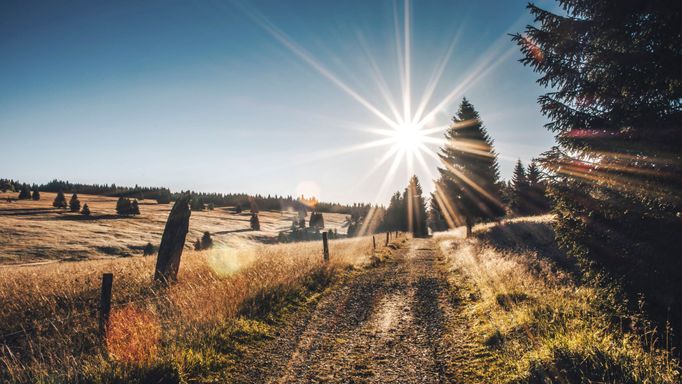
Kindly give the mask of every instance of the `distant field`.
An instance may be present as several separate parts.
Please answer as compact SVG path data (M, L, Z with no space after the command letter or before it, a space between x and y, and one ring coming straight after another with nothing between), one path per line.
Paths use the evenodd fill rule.
M89 218L80 214L53 208L52 203L56 194L43 192L39 201L25 200L6 201L7 197L16 198L17 193L0 193L0 264L28 263L55 260L77 260L142 255L142 248L148 241L158 246L168 214L173 204L161 205L152 200L140 200L141 215L131 217L121 217L115 213L116 198L92 195L78 195L82 205L87 203L92 213ZM251 231L249 225L250 211L234 214L232 207L220 207L212 211L192 212L186 248L190 246L205 231L209 231L216 243L223 244L247 240L265 243L274 241L279 232L289 228L294 213L262 211L260 215L261 231ZM346 229L341 227L346 215L325 213L324 217L326 228L336 229L342 234ZM67 201L72 197L66 193Z

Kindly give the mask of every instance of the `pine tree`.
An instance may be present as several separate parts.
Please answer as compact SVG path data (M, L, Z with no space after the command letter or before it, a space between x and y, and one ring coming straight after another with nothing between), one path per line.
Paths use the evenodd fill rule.
M86 202L83 206L81 213L85 216L90 216L91 212L87 203Z
M457 113L453 118L453 123L445 133L446 143L439 153L443 167L438 169L441 176L439 181L443 186L444 195L441 200L441 212L454 212L454 217L450 219L457 225L466 224L468 236L471 232L471 228L476 220L496 219L504 215L505 211L500 199L499 182L499 174L496 154L493 149L492 142L485 129L478 113L470 102L464 97Z
M200 242L201 248L202 249L208 249L212 247L213 245L213 241L209 232L207 231L205 232L204 232Z
M413 175L410 179L405 192L407 208L407 221L408 225L407 229L416 237L424 237L428 235L428 231L426 222L427 218L426 213L426 204L423 195L423 191L416 175Z
M252 213L251 216L250 221L250 225L251 229L255 231L259 231L260 230L260 226L259 217L257 213Z
M134 215L139 215L140 213L139 204L137 200L135 198L130 204L130 209L129 214Z
M19 200L27 199L31 199L31 193L28 184L23 184L20 190L18 197Z
M511 186L510 207L512 211L518 214L525 214L529 213L528 205L529 189L529 185L526 174L526 171L521 161L518 160L513 171L511 182Z
M143 255L145 256L149 256L154 254L157 250L155 246L150 242L149 242L144 246L143 251ZM84 205L87 206L87 205L88 204Z
M429 226L432 230L434 232L447 230L449 226L446 220L446 217L442 210L441 206L442 202L440 204L439 201L440 197L437 191L431 194L429 209Z
M40 195L39 189L38 189L37 185L34 185L32 194L31 196L32 200L37 201L39 201L41 196Z
M682 2L667 1L561 0L561 11L553 14L532 4L528 6L537 23L514 37L524 55L521 62L540 74L538 84L549 88L548 93L538 98L542 111L551 121L545 126L555 134L557 145L540 158L542 166L550 175L549 194L554 204L556 238L561 247L587 264L595 264L627 276L624 281L637 292L653 286L667 297L682 297L682 280L678 277L682 266L677 238L682 231L682 108L682 31ZM682 322L682 305L672 305L661 295L647 296L649 306L665 319L667 308L679 308L670 312L671 319Z
M53 202L53 206L56 208L67 208L68 205L65 197L63 192L59 191L56 196Z
M81 208L80 199L79 201L78 197L76 193L74 193L71 198L69 202L70 211L73 212L79 212Z
M129 215L131 210L131 203L129 199L123 197L119 197L118 201L117 199L116 210L117 214L122 215Z
M535 160L529 164L527 172L528 188L528 205L529 203L531 213L536 214L547 212L550 208L550 203L547 194L547 187L545 182L542 178L539 168Z

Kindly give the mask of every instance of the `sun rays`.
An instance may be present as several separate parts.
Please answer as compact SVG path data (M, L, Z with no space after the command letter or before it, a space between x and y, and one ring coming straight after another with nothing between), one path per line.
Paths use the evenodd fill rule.
M295 56L381 121L383 126L364 123L336 123L343 128L362 131L378 138L344 147L323 149L297 163L304 163L348 154L360 151L382 149L382 153L360 178L360 183L367 181L381 170L383 176L374 201L381 201L402 165L408 177L416 172L416 166L430 179L434 178L434 168L428 162L441 162L437 155L438 148L444 145L443 132L451 126L435 123L438 114L443 112L470 87L491 72L500 62L509 57L513 49L502 49L496 44L483 51L474 65L466 70L460 82L453 88L443 93L444 97L432 100L449 63L457 51L457 44L462 32L462 25L457 29L440 58L435 60L435 64L424 87L415 93L413 82L413 50L412 5L410 0L393 1L392 14L394 52L397 60L399 93L391 92L390 79L377 60L362 31L356 31L357 44L367 63L366 70L379 95L364 95L335 73L318 58L283 31L252 5L239 2L233 3L256 24ZM479 152L476 143L456 143L461 150L469 150L473 153ZM383 101L383 106L373 103L375 99ZM422 95L417 101L416 93Z

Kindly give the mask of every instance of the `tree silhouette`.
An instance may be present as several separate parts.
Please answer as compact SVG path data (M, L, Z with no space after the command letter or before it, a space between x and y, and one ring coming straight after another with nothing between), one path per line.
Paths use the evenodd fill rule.
M85 203L82 208L81 213L85 216L90 216L91 214L91 212L87 203Z
M205 231L201 239L200 243L201 249L208 249L212 247L213 245L213 241L209 232Z
M426 222L427 218L426 211L426 206L421 185L420 184L415 174L410 179L404 193L407 210L407 229L416 237L423 237L428 235L428 231Z
M461 103L452 124L445 134L446 144L439 153L443 166L439 168L440 178L436 184L441 187L439 194L441 198L437 200L441 205L441 211L453 215L452 222L457 225L466 224L468 236L471 232L471 228L476 220L494 219L503 216L505 211L500 199L499 182L499 174L496 154L493 149L492 142L485 129L478 113L470 102L465 97Z
M31 192L29 187L28 184L23 184L20 190L18 197L19 200L27 199L31 199Z
M69 202L69 207L71 212L79 212L81 208L80 199L79 201L78 197L76 193L74 193L71 198Z
M260 226L259 217L257 213L252 213L251 216L250 221L250 225L251 229L255 231L259 231L260 230Z
M521 161L518 160L513 171L510 187L511 188L510 205L511 210L520 214L525 214L529 212L528 206L529 188L529 183L526 175L526 171Z
M53 202L53 207L58 208L67 208L68 205L65 197L63 192L59 191L56 196Z
M34 185L32 194L31 196L32 200L37 201L39 201L41 197L37 185Z

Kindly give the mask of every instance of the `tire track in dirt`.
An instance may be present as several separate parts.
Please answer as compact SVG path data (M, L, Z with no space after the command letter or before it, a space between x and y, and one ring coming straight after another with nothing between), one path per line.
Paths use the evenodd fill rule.
M304 382L367 383L391 382L410 383L430 383L453 382L448 376L447 361L451 355L443 336L454 309L450 304L446 276L440 265L440 254L432 239L412 239L380 266L364 271L338 287L329 291L318 303L316 307L301 315L263 350L258 352L260 361L243 380L253 382L292 383Z

